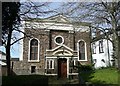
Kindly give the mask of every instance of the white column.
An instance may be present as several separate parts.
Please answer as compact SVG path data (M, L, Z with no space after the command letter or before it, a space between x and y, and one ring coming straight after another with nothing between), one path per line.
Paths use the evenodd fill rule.
M18 47L20 47L19 51L20 53L20 57L19 58L21 62L23 59L23 39L21 39L20 42L20 46ZM24 32L25 24L25 22L24 21L20 22L22 23L22 27L20 27L20 29L23 33ZM24 34L22 33L20 33L20 38L24 37Z

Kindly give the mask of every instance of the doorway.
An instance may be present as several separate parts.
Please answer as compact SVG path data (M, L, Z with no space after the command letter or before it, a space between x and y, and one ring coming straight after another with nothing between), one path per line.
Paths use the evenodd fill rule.
M66 78L67 76L67 59L65 58L59 58L58 61L58 77L61 78Z

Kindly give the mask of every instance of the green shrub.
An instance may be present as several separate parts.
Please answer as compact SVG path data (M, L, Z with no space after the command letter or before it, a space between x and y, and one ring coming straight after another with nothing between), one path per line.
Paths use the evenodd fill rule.
M91 65L81 65L79 68L79 77L81 77L81 79L85 82L89 81L93 76L92 75L94 72L93 66Z
M80 68L82 71L89 71L93 70L93 66L91 65L81 65Z

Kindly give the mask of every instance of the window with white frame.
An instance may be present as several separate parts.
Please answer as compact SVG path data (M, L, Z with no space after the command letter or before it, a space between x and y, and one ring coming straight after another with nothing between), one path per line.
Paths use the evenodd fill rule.
M103 40L100 40L99 43L99 53L104 53L103 46Z
M48 60L47 61L47 66L46 64L47 68L48 69L54 69L54 60L52 59Z
M73 65L76 66L76 60L73 60Z
M58 35L59 36L56 36L54 40L57 45L60 45L64 43L64 38L62 36Z
M71 59L70 64L71 67L76 66L76 60L72 60Z
M29 50L30 54L29 59L30 61L37 60L38 60L38 54L39 56L38 51L39 53L38 44L38 40L36 39L32 39L30 42L30 52Z
M85 42L83 41L79 41L78 44L78 54L79 60L85 60Z
M73 60L72 63L73 61L73 69L77 68L74 66L77 66L77 60Z
M96 44L94 42L92 45L92 53L95 54L96 54Z

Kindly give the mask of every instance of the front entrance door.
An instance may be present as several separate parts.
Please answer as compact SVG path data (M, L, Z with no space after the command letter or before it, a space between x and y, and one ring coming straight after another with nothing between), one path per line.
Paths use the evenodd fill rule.
M61 78L66 78L67 76L67 59L63 58L59 58L58 61L58 77Z

